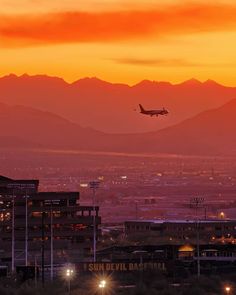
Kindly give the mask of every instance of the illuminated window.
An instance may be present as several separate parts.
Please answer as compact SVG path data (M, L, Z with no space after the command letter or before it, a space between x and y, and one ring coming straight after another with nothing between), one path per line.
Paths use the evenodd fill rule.
M37 218L42 217L42 213L40 212L32 212L32 217Z

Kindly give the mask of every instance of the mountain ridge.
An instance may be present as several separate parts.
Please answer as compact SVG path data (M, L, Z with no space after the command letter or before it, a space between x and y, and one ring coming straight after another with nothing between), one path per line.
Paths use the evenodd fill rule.
M192 155L236 155L236 135L234 128L236 121L236 99L235 99L218 108L205 111L193 117L171 127L167 127L159 131L140 134L108 134L88 128L81 127L77 124L72 122L57 115L23 106L9 106L0 103L0 124L5 127L0 130L0 148L7 147L17 148L17 146L28 148L56 149L112 152L152 154L162 153L167 154L176 154L185 156Z
M173 84L163 81L153 81L145 80L135 85L131 86L120 83L112 83L101 80L95 77L80 79L72 83L68 83L60 78L43 75L30 76L26 74L21 76L12 75L5 76L0 79L0 85L1 101L11 105L23 105L57 114L84 127L90 127L108 133L140 133L159 130L169 126L174 125L201 112L208 109L221 106L228 101L236 97L236 87L228 87L221 85L214 81L207 81L203 82L193 79L177 84ZM148 109L159 108L166 107L170 112L169 116L153 118L139 114L138 103L142 104Z

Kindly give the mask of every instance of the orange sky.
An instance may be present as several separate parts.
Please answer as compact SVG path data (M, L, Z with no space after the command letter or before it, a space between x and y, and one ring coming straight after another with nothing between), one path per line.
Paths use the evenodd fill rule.
M0 76L11 73L45 74L62 77L69 82L85 76L95 76L108 81L132 84L144 79L157 80L166 80L176 83L194 77L200 80L213 79L226 85L236 86L236 77L235 73L236 65L236 4L234 0L215 1L143 0L59 0L55 1L41 0L0 0L0 51L1 61Z

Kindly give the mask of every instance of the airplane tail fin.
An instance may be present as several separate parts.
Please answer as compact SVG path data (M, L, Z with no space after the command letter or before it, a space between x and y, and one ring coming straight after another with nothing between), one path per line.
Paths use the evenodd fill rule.
M139 104L140 110L141 112L145 112L145 110L141 104Z

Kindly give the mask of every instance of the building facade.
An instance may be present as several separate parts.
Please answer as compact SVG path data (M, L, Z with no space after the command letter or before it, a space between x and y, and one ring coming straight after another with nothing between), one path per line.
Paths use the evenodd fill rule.
M96 238L98 238L100 233L99 226L101 219L99 215L99 208L96 206L79 206L79 192L38 192L38 180L27 180L15 181L1 176L0 181L0 261L4 264L12 264L14 261L14 266L21 265L28 265L41 264L43 249L44 261L45 265L49 265L53 260L53 264L75 263L92 258L94 231L94 223L95 227Z
M159 240L183 242L190 241L196 242L197 236L197 231L199 234L199 238L200 242L205 243L216 243L214 242L232 243L232 244L236 243L236 220L225 220L200 220L199 221L193 220L139 220L129 221L125 222L125 232L128 237L133 237L137 239L152 238L157 241Z

